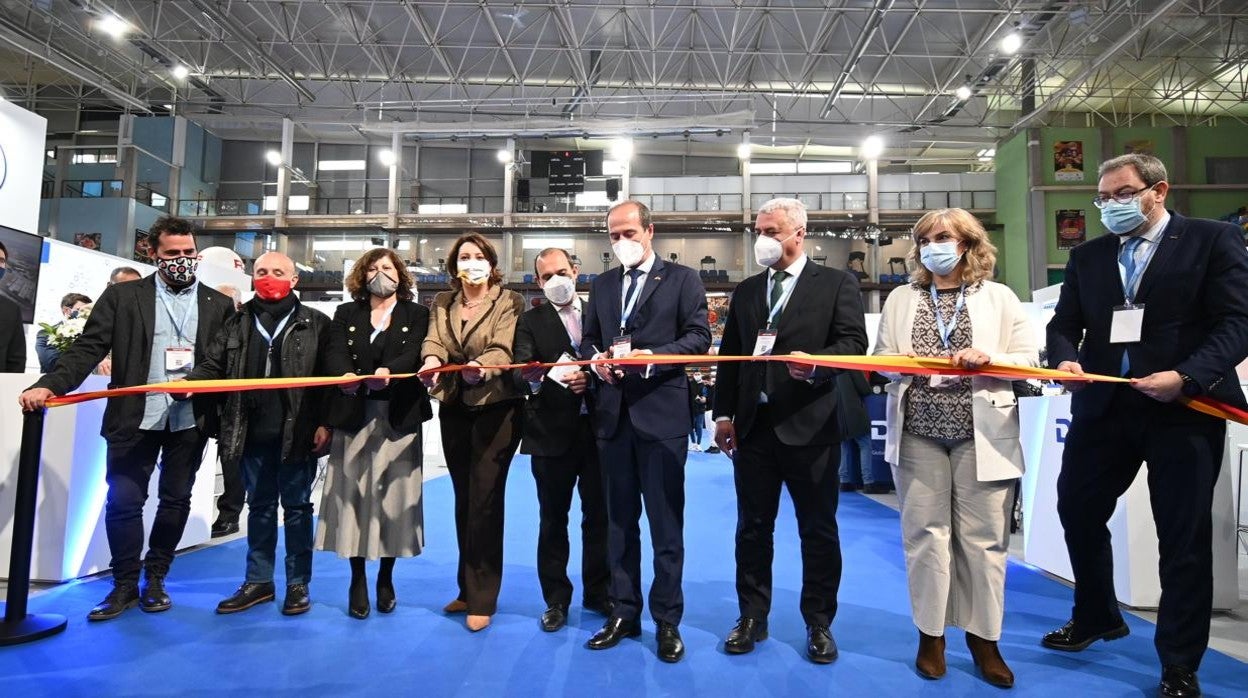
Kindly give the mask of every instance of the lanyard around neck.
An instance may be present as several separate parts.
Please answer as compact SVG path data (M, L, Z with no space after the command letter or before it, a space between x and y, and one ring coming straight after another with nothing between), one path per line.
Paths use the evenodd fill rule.
M787 305L788 300L794 291L797 284L797 276L790 273L788 278L793 280L793 284L786 289L781 297L779 297L775 305L769 308L767 325L767 329L772 329L775 325L779 315ZM783 281L773 281L773 283L781 283L783 287Z
M963 307L965 299L965 283L960 286L954 311L947 326L941 315L938 298L938 294L934 282L929 286L933 307L933 312L937 326L938 335L946 351L952 354L951 342L952 334L956 326L959 314Z
M374 327L373 331L370 336L370 344L375 341L378 335L388 327L388 321L397 305L397 301L386 310L381 319L380 327Z

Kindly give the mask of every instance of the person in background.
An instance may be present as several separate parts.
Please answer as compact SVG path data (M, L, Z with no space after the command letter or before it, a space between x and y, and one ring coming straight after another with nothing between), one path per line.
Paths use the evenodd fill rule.
M853 471L856 465L860 470L863 484L862 491L867 494L887 494L890 490L887 484L875 482L872 460L871 422L864 400L871 392L871 384L863 371L846 371L839 376L837 385L838 411L842 433L840 473L840 490L844 492L858 490Z
M313 532L311 493L318 456L328 450L331 435L325 424L325 388L294 388L279 390L232 391L224 395L218 444L221 462L235 464L242 473L249 505L245 580L235 593L217 604L217 614L234 614L275 598L274 573L277 538L277 512L279 499L284 515L286 593L281 611L283 615L299 615L311 609L308 585L311 576ZM255 260L254 269L255 296L230 319L186 380L296 378L324 375L329 320L322 313L302 305L292 291L299 279L293 260L279 252L267 252Z
M594 439L588 370L562 371L535 367L520 370L521 388L527 395L521 453L530 454L537 488L540 521L537 551L538 576L547 609L541 617L541 628L550 633L565 626L574 588L567 574L570 550L568 535L569 513L574 490L579 492L581 502L582 560L582 608L609 617L608 584L611 576L607 563L607 521L599 457ZM576 292L577 267L563 248L542 249L535 261L535 277L548 301L524 313L518 322L514 350L515 363L555 363L577 357L582 339L582 304Z
M699 388L705 400L704 409L704 418L710 419L710 412L713 408L716 394L716 387L714 375L707 373L702 375L701 382ZM716 454L721 452L720 448L714 443L712 433L712 441L705 452L709 454ZM711 353L715 353L712 349Z
M1113 552L1107 522L1145 461L1153 516L1157 528L1161 593L1154 643L1161 666L1160 695L1186 698L1201 695L1197 673L1208 644L1213 600L1212 505L1226 442L1226 421L1185 408L1182 399L1204 396L1240 409L1248 408L1234 368L1248 355L1248 258L1239 229L1227 223L1186 217L1164 208L1170 187L1164 163L1153 156L1136 153L1107 160L1099 168L1098 194L1093 201L1109 234L1072 249L1059 299L1047 329L1048 363L1061 371L1125 376L1130 384L1064 382L1072 390L1071 415L1057 487L1057 506L1074 574L1074 604L1069 622L1044 636L1042 645L1059 651L1081 651L1097 640L1110 640L1128 635L1115 595Z
M641 633L642 598L640 520L644 500L653 550L654 579L649 594L650 612L656 623L659 660L677 663L686 652L678 627L684 611L683 591L685 471L691 415L686 374L683 366L615 366L600 363L593 368L598 379L594 411L596 435L604 477L608 517L608 552L611 571L610 596L614 606L611 617L586 645L590 649L603 651ZM635 358L651 354L704 354L711 344L705 288L694 270L662 259L653 249L654 230L648 206L632 200L615 204L607 214L608 235L620 266L595 278L584 314L584 332L580 347L582 357L597 359Z
M831 629L837 611L842 559L837 520L839 439L835 369L795 362L719 363L714 411L716 444L732 462L738 513L735 539L736 589L740 616L723 644L728 654L746 654L768 635L768 617L771 610L775 523L783 489L788 488L801 541L802 581L799 609L806 626L806 656L812 663L829 664L840 654ZM725 355L856 355L865 351L868 345L860 287L853 275L814 263L803 251L808 211L798 199L771 199L758 209L754 257L763 270L740 283L732 298L720 350Z
M120 266L111 271L108 285L110 286L131 281L135 281L141 279L143 275L137 270L128 266Z
M1023 470L1017 403L1011 381L984 376L906 376L883 374L889 377L885 458L892 467L898 495L912 613L919 637L915 666L921 677L936 679L946 674L945 628L962 628L975 665L987 682L999 687L1012 687L1015 678L998 650L1004 612L1005 575L1014 487ZM989 364L1038 365L1038 348L1027 316L1010 287L991 281L996 251L979 220L962 208L930 211L915 224L909 260L911 283L893 290L885 301L874 354L949 357L957 367L976 369Z
M703 387L701 374L693 374L688 378L689 386L690 406L692 417L692 422L690 436L690 450L697 452L702 452L701 444L702 436L705 425L705 412L708 405Z
M0 373L21 373L25 372L26 354L25 337L21 311L18 305L7 298L0 296ZM7 270L8 249L0 242L0 280L2 280Z
M510 373L482 367L510 364L517 321L525 305L520 294L502 287L503 278L496 249L480 234L471 233L459 237L451 247L446 263L453 290L435 296L428 333L422 347L422 372L448 363L465 367L458 371L429 373L421 377L432 396L441 402L439 418L443 447L455 494L455 518L459 555L457 596L443 609L448 613L467 613L466 628L475 632L487 627L496 610L503 569L504 494L508 469L521 437L521 396Z
M100 434L107 440L105 525L112 558L113 589L88 615L88 621L109 620L138 605L146 612L166 611L173 605L164 583L190 512L191 491L207 439L216 434L217 400L210 394L175 403L167 393L149 393L109 397ZM26 412L44 408L48 399L75 390L109 352L113 353L113 387L129 387L186 377L234 311L229 298L197 282L195 229L188 220L162 216L149 229L158 271L143 280L108 286L93 307L82 335L62 355L55 369L22 393L18 400ZM160 462L159 502L149 538L146 559L141 559L144 546L143 507L158 458ZM139 585L140 571L145 571L142 590Z
M415 301L414 281L401 259L390 249L374 247L357 260L345 283L352 300L337 306L331 326L327 368L330 375L369 376L360 384L344 385L330 401L329 423L335 430L318 519L316 547L349 559L351 574L348 601L348 614L361 620L371 614L365 561L381 559L376 581L376 610L390 614L398 604L392 576L396 558L419 556L424 544L422 444L423 423L433 416L426 388L419 380L390 381L386 376L414 372L419 368L422 345L429 328L430 310Z
M49 343L48 332L42 329L37 333L35 347L39 362L41 373L48 373L54 368L60 356L61 351ZM69 293L62 297L60 304L60 309L64 318L68 320L77 316L78 311L92 303L91 298L83 294L75 293ZM60 322L53 326L59 326Z

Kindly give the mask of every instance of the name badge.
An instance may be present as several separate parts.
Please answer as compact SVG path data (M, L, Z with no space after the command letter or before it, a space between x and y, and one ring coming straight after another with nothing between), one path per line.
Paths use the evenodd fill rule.
M1126 305L1113 308L1109 342L1113 344L1141 342L1145 306L1141 305Z
M752 356L764 356L771 355L773 349L776 342L777 334L776 330L759 330L753 350Z
M175 372L189 370L192 366L194 362L194 350L191 348L167 348L165 352L165 361L166 371L171 372Z
M955 375L935 374L928 377L928 384L930 388L938 390L946 390L956 387L959 383L961 376Z
M617 359L626 357L632 351L631 340L631 335L621 335L613 338L611 346L611 358Z

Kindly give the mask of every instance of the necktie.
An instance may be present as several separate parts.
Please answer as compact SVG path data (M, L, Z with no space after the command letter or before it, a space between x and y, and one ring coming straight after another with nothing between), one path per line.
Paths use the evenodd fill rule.
M1133 299L1137 284L1136 274L1137 268L1136 252L1144 239L1137 236L1126 239L1120 251L1119 262L1124 266L1124 296L1128 299ZM1129 375L1130 367L1129 352L1125 346L1123 352L1120 375L1125 377Z
M578 351L582 336L582 330L579 317L573 306L569 305L559 311L574 349Z
M776 271L772 277L772 286L769 297L769 302L768 306L769 312L774 310L784 294L783 281L791 275L785 271Z
M638 287L638 279L644 272L638 268L630 268L627 273L631 281L625 295L622 307L622 313L629 312L629 304L636 292ZM626 324L627 317L622 316L621 321L622 326Z

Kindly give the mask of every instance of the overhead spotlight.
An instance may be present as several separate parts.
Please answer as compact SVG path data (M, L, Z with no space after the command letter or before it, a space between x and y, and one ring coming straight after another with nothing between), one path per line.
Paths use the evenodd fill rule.
M186 66L182 64L176 64L171 70L171 74L177 81L185 80L190 74L190 69Z
M1003 37L1000 43L1000 48L1003 53L1007 55L1012 55L1016 53L1020 50L1022 43L1022 37L1019 33L1015 31Z
M879 158L883 151L884 145L883 139L877 135L870 135L862 143L860 147L860 156L865 160L874 160Z
M265 155L267 162L271 165L277 167L282 165L282 157L280 152L276 150L268 150Z
M963 101L969 100L973 94L970 86L964 84L958 87L955 92L956 99Z
M378 152L378 158L381 164L386 167L391 167L395 165L397 161L397 156L395 152L390 149L383 149Z
M175 105L171 104L163 104L162 106L165 110L172 111Z
M751 145L748 143L740 143L737 148L737 154L739 159L746 160L751 157L752 149Z
M627 161L631 159L634 148L632 138L618 138L612 144L612 154L614 158L619 161Z
M496 156L499 162L505 164L511 163L513 159L513 154L511 150L504 148L497 150Z
M96 26L102 31L115 39L119 39L126 35L132 28L129 24L114 14L106 13L101 16L96 22Z

